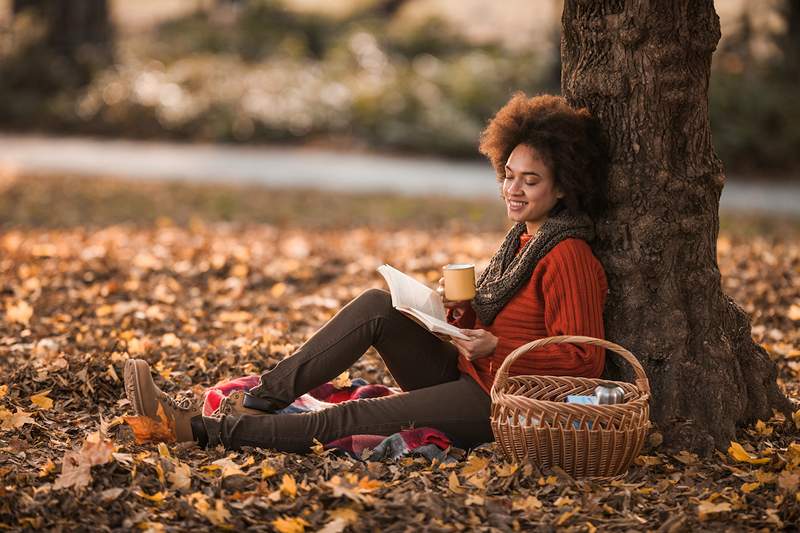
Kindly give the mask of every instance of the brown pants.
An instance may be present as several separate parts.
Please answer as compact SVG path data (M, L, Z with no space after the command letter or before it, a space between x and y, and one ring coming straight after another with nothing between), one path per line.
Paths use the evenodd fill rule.
M371 346L375 347L403 392L395 395L345 402L320 411L298 414L275 414L210 417L203 418L210 445L222 444L226 447L254 446L296 452L308 451L315 438L323 443L354 434L389 435L406 428L428 426L441 430L451 438L456 446L468 448L494 440L489 423L490 398L476 382L457 368L457 350L453 345L434 336L392 307L389 292L370 288L345 306L292 355L261 376L261 383L250 392L269 401L276 410L289 405L298 397L344 372Z

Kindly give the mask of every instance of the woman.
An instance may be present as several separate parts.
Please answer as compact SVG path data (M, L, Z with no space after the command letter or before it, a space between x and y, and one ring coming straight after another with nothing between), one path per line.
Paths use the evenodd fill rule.
M325 443L350 434L391 434L410 426L431 426L444 432L460 447L469 448L492 440L489 391L496 371L509 352L533 339L563 334L604 337L603 307L608 289L603 269L587 243L595 235L589 214L601 206L602 152L594 125L587 111L573 109L561 97L542 95L530 98L519 92L498 112L481 135L480 150L494 165L508 216L515 224L479 278L475 299L465 303L448 302L448 320L461 328L470 340L442 341L394 309L388 292L371 288L347 304L292 355L261 376L260 383L249 392L264 401L270 413L288 405L299 396L345 372L371 345L376 348L403 393L342 403L322 411L299 414L230 414L213 417L201 416L198 408L176 402L156 387L144 360L128 360L125 369L125 390L136 414L156 418L160 407L174 425L177 441L196 440L202 445L221 445L234 449L244 445L298 452L307 452L315 439ZM604 351L596 346L550 345L519 357L509 374L543 374L599 377L604 367Z

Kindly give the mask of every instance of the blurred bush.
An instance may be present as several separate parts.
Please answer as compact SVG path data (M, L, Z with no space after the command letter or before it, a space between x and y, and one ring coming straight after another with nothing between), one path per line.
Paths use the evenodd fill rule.
M557 58L542 57L533 50L511 50L493 41L475 45L439 16L409 16L402 8L390 16L366 2L345 16L291 11L279 0L222 1L218 7L198 10L156 26L146 34L119 38L115 44L116 63L94 71L84 84L74 79L32 39L17 39L11 50L3 50L0 68L0 124L11 129L36 129L135 137L240 142L315 142L423 152L452 156L476 156L479 131L515 89L533 93L557 90L553 64ZM742 50L722 50L711 78L710 107L714 144L729 171L764 174L790 171L800 167L800 108L790 105L797 82L776 66L732 61ZM36 35L35 22L25 21L28 27L15 28L15 35Z

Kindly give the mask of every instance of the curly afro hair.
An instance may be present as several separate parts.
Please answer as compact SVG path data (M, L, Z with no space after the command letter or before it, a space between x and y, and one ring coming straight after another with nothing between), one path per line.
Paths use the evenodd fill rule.
M603 135L598 123L585 108L577 109L570 106L563 97L545 94L529 97L519 90L495 115L481 134L479 149L491 162L495 169L498 181L502 181L505 174L504 167L513 149L519 144L525 144L537 150L553 173L555 183L564 193L563 203L570 212L585 212L596 216L605 206L605 183L607 168L607 153Z

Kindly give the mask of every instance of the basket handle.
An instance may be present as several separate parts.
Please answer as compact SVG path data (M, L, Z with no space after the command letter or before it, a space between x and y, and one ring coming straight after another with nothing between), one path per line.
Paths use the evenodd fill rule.
M649 382L643 368L637 359L631 352L616 344L606 340L585 336L575 336L563 335L542 338L530 342L521 346L510 353L504 360L497 372L492 387L491 394L494 398L495 389L499 390L506 384L508 369L518 357L527 352L537 348L552 344L567 343L583 343L602 347L617 353L633 367L635 374L635 385L646 394L650 392Z

